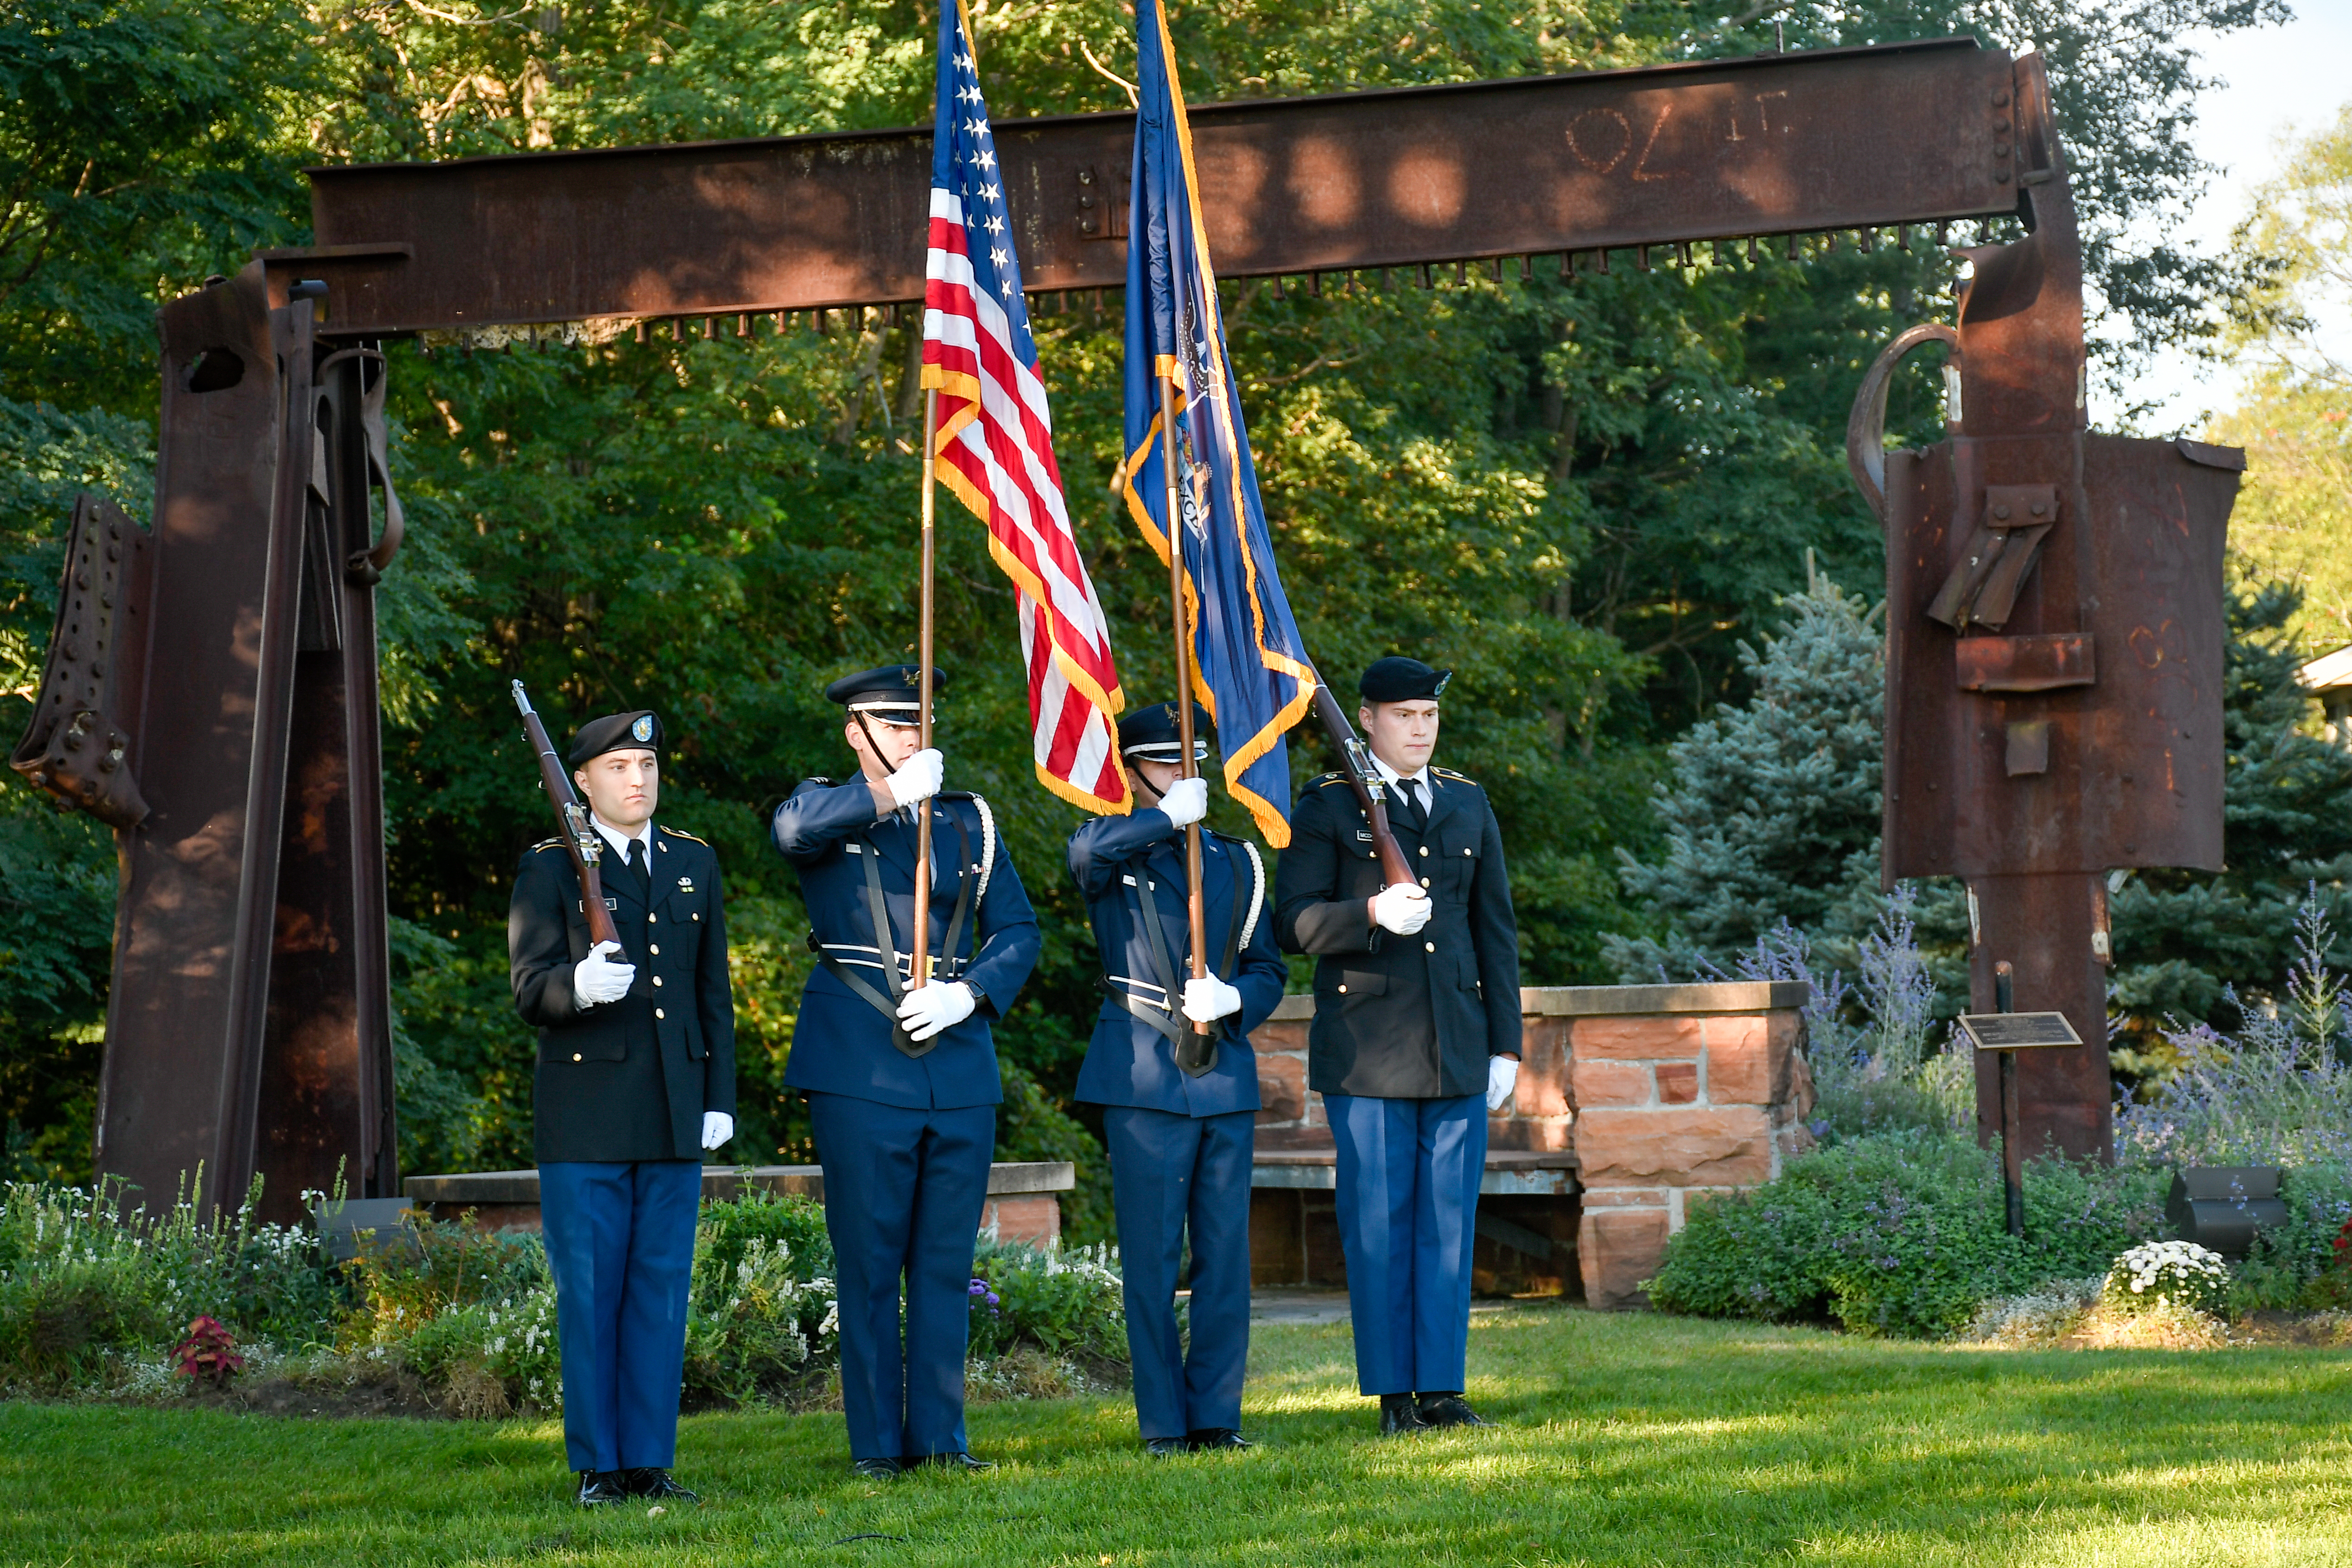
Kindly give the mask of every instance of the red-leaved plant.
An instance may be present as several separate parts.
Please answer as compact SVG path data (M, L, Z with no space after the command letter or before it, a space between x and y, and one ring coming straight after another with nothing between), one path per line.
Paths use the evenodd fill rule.
M236 1351L234 1336L226 1326L209 1315L200 1315L190 1323L185 1339L173 1352L176 1373L194 1380L221 1386L245 1368L245 1358Z

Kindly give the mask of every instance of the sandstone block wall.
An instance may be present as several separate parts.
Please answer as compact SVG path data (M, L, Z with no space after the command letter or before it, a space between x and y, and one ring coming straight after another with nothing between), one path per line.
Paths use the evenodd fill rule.
M1785 1159L1811 1145L1802 1120L1812 1101L1800 1012L1788 1007L1744 1013L1661 1013L1578 1016L1569 1023L1570 1098L1576 1115L1574 1140L1583 1193L1579 1236L1580 1271L1589 1304L1601 1310L1646 1305L1637 1288L1662 1262L1667 1239L1683 1224L1689 1195L1759 1184L1778 1175ZM1709 991L1729 987L1675 987L1678 991Z

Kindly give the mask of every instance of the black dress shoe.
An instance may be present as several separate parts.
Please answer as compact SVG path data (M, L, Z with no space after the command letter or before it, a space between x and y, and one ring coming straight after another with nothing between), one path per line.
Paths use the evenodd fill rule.
M1196 1451L1244 1450L1254 1445L1236 1430L1226 1428L1201 1428L1189 1433L1186 1442L1190 1449Z
M623 1471L625 1489L630 1497L662 1503L699 1504L701 1500L698 1494L676 1482L667 1468L646 1467Z
M1151 1457L1162 1458L1182 1455L1189 1451L1190 1445L1188 1439L1181 1437L1163 1436L1146 1439L1144 1445L1145 1451Z
M1380 1431L1384 1437L1416 1433L1425 1429L1427 1424L1423 1421L1412 1393L1384 1394L1381 1396Z
M991 1470L996 1468L993 1462L980 1460L967 1451L953 1451L919 1456L911 1456L901 1461L906 1468L929 1467L948 1468L962 1472L976 1472Z
M587 1471L578 1472L578 1489L575 1498L576 1504L583 1508L593 1508L625 1503L628 1499L625 1471Z
M852 1467L856 1474L869 1480L883 1481L894 1479L901 1474L903 1467L898 1460L885 1457L856 1459Z
M1418 1399L1418 1414L1423 1425L1432 1428L1458 1426L1486 1427L1496 1424L1478 1415L1459 1392L1423 1394Z

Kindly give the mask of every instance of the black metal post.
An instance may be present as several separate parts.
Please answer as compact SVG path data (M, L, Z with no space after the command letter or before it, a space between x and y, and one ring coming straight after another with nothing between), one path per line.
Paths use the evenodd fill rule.
M2020 1112L2016 1051L2008 1049L1998 1052L2003 1181L2007 1228L2011 1235L2021 1237L2024 1235L2020 1131L2022 1120ZM2003 1015L2013 1011L2013 970L2009 961L2001 960L1995 964L1996 1010Z

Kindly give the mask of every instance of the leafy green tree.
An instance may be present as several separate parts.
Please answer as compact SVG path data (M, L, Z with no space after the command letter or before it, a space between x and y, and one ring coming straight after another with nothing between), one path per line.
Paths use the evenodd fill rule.
M2248 448L2248 471L2231 519L2231 546L2254 576L2294 584L2304 598L2289 629L2308 654L2352 641L2352 553L2343 547L2344 519L2352 509L2352 446L2347 446L2352 414L2352 366L2332 352L2317 325L2352 307L2352 105L2327 126L2291 145L2283 174L2253 195L2254 216L2237 237L2237 249L2251 280L2236 301L2230 339L2238 364L2248 373L2240 406L2215 423L2210 438Z

